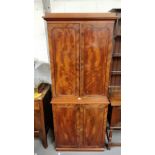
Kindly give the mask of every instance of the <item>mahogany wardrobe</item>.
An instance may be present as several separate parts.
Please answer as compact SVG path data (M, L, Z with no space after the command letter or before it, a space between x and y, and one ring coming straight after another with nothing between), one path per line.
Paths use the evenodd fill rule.
M114 23L117 17L112 13L46 13L44 18L47 22L49 48L51 72L52 84L52 91L53 97L51 102L52 106L54 122L54 130L56 150L91 150L95 151L104 150L105 142L105 137L107 118L107 113L109 101L107 97L108 93L112 52L113 31Z

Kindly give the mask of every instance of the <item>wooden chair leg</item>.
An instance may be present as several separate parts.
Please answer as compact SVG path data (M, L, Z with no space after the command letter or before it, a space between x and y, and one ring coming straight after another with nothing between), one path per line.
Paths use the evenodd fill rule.
M106 131L107 143L105 145L108 150L109 137L108 128L107 126Z
M108 140L108 148L110 151L111 147L112 137L112 130L111 128L109 133Z
M47 138L46 133L42 133L41 136L42 143L44 148L47 148L48 146L47 142Z
M47 140L43 139L42 142L42 143L45 149L46 148L48 147Z

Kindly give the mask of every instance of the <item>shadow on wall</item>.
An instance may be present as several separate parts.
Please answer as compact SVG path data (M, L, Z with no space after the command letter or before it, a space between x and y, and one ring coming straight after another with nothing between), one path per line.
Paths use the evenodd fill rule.
M51 79L50 68L50 64L48 63L43 62L38 60L34 60L34 87L36 87L41 83L47 83L51 84Z

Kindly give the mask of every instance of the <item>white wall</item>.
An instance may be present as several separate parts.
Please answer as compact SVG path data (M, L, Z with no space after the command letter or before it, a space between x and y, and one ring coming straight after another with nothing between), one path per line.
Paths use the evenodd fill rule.
M60 13L67 12L106 12L113 8L121 8L121 0L49 0L50 2L50 6L51 12L55 13L58 12L62 12ZM46 0L34 0L34 4L35 6L34 10L35 14L34 16L35 32L34 37L35 43L35 47L34 58L44 62L49 62L48 55L48 47L46 35L46 27L45 29L46 23L45 25L43 18L42 20L43 12L43 8L42 1L48 1Z
M54 12L108 12L110 9L115 8L121 8L121 0L50 0L51 2L51 11Z
M34 41L35 45L34 58L40 60L38 61L48 62L48 50L46 34L46 29L45 27L46 25L42 17L44 14L43 9L42 0L34 0Z

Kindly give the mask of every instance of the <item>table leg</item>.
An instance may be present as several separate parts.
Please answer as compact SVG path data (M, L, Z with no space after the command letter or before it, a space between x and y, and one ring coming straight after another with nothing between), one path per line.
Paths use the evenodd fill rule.
M108 148L110 151L112 139L112 130L111 128L109 133L108 140Z

